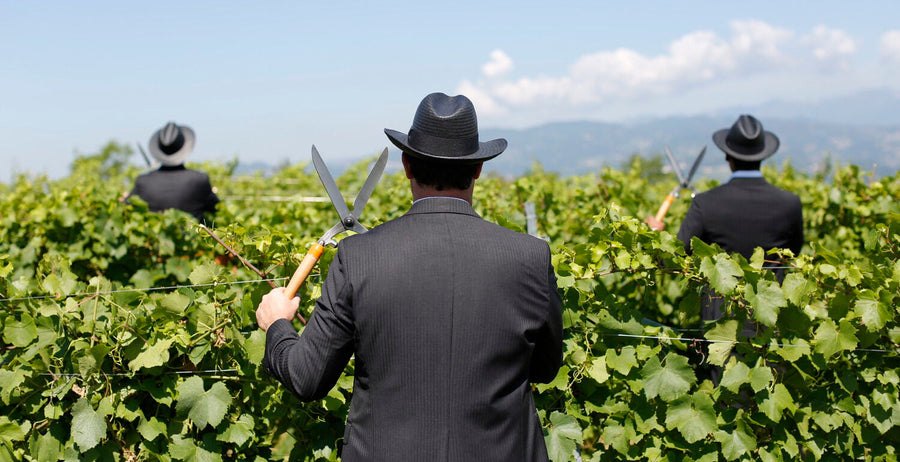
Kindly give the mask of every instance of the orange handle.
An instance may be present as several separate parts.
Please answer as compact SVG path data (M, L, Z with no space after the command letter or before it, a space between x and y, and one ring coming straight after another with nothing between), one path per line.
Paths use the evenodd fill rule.
M316 241L310 248L293 275L286 288L285 294L289 298L293 298L321 256L325 247Z
M663 203L657 213L655 217L656 221L662 221L666 214L669 208L672 204L674 202L675 196L670 193L666 197Z

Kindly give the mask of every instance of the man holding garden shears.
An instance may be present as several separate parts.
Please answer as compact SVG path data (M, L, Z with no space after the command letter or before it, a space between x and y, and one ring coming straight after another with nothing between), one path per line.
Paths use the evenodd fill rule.
M482 163L504 152L507 140L479 141L475 108L467 97L432 93L421 101L408 134L386 129L386 136L403 151L402 161L414 201L406 215L341 241L309 323L299 337L290 322L300 303L282 288L265 295L257 311L258 324L267 332L264 368L304 400L321 399L333 387L351 357L355 356L353 397L343 440L342 460L349 462L371 460L402 461L438 460L449 461L477 460L548 461L543 433L529 383L553 381L562 362L561 304L547 242L485 221L472 208L474 184L481 174Z

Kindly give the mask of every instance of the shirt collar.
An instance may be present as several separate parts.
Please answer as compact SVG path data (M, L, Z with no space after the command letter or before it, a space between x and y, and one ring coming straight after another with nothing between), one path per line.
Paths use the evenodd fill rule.
M763 178L763 173L759 170L735 170L730 176L729 180L737 178Z
M435 199L439 198L446 199L452 199L464 202L464 203L469 204L469 202L463 199L455 197L445 196L427 196L429 197L424 197L416 200L413 202L413 206L414 205L419 202L429 199Z

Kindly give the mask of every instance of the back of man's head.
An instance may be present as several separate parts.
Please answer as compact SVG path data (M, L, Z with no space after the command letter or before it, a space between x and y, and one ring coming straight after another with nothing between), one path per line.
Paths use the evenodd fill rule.
M729 155L726 155L726 158L730 165L733 171L744 170L759 170L761 165L762 160L753 161L749 161L741 160Z
M404 158L409 165L410 172L415 180L419 185L433 188L438 191L455 190L466 190L471 186L479 167L482 163L462 163L444 162L426 159L405 153Z

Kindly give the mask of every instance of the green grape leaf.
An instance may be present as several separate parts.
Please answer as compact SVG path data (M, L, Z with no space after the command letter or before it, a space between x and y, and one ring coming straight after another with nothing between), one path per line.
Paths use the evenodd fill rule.
M208 262L195 266L189 276L190 283L197 285L204 284L208 284L216 281L217 278L221 272L221 266L220 266L214 262Z
M77 401L72 409L72 439L78 445L82 452L86 451L96 446L107 435L107 422L100 414L94 410L86 397L82 397Z
M708 346L709 355L708 362L715 365L723 366L729 357L734 346L740 327L740 323L735 320L723 321L719 320L714 327L705 332L704 337L711 341Z
M700 272L709 279L710 285L714 290L720 294L725 295L731 293L736 287L738 282L738 278L742 277L744 273L738 264L733 261L727 254L721 253L711 258L703 258L701 262Z
M741 362L733 362L723 373L720 385L732 392L737 393L742 384L749 383L751 370L747 365Z
M751 387L755 392L759 392L767 387L775 380L771 369L763 364L759 364L750 371L749 379Z
M41 461L56 461L62 458L64 447L63 442L58 439L50 433L45 433L39 435L33 439L29 447L29 451L34 460Z
M179 435L175 435L172 440L169 446L171 455L173 459L195 462L221 462L222 458L220 454L209 451L197 445L193 439Z
M176 387L178 394L176 408L180 413L187 412L188 418L192 421L201 429L208 425L215 427L219 425L231 404L232 398L223 382L215 382L208 391L204 389L203 379L196 375L185 380Z
M731 433L723 430L717 431L714 436L716 440L722 445L722 455L729 461L748 456L756 447L756 440L752 435L748 434L744 425L740 423Z
M537 391L543 392L549 389L555 389L564 390L568 389L569 379L568 374L570 370L568 366L563 365L559 370L555 378L550 382L546 384L539 383L534 386L539 390Z
M17 368L14 370L0 369L0 401L6 404L10 404L10 397L17 387L23 383L25 379L25 375L22 369Z
M169 339L158 340L154 345L147 347L145 344L145 349L138 354L133 360L129 362L129 370L136 371L143 368L149 368L161 366L165 364L169 361L169 349L174 339L168 338Z
M757 400L762 399L759 402L759 409L771 420L775 422L780 422L784 410L787 409L793 411L796 407L793 398L788 390L783 384L779 383L774 386L773 390L769 391L764 391L757 395Z
M693 443L718 430L716 419L716 413L713 407L713 402L707 393L698 392L690 396L685 396L670 403L666 412L665 428L678 430L688 443Z
M832 320L826 318L819 326L815 334L815 351L822 354L826 357L830 357L833 355L842 351L855 349L859 340L855 337L856 329L846 320L841 321L839 329Z
M175 314L179 315L183 314L185 309L189 306L192 301L191 297L179 292L172 292L164 296L160 301L160 306L164 309Z
M260 329L255 329L244 343L244 347L246 351L249 362L255 365L261 365L264 357L266 340L266 333Z
M655 355L649 359L641 370L641 374L644 380L644 390L649 400L658 396L666 402L670 402L684 395L689 391L692 384L696 382L696 377L689 365L686 357L670 352L664 359L664 366Z
M807 304L809 299L809 294L816 289L816 283L808 279L799 272L791 272L786 275L782 284L782 292L790 302L797 306L801 307Z
M887 307L880 301L875 293L870 290L863 290L860 294L854 306L854 311L860 316L863 325L865 325L868 331L874 332L883 328L892 319L891 314Z
M37 338L37 328L33 318L27 314L23 314L21 320L8 320L3 330L3 337L5 341L19 348L24 348Z
M144 439L148 441L154 440L157 436L168 433L165 423L159 421L156 417L152 417L148 420L142 417L138 426L137 430Z
M242 445L248 440L254 436L254 427L255 423L253 417L247 414L243 414L236 420L238 421L232 423L222 432L217 436L217 440L229 443L233 443L240 447Z
M618 372L623 375L628 375L628 374L632 368L638 365L635 352L635 348L631 346L622 347L620 354L611 349L606 350L605 356L606 366Z
M5 416L0 416L0 442L12 442L25 440L25 432L21 426L17 422L11 421Z
M595 380L598 383L603 383L610 378L607 368L605 356L592 358L591 366L587 370L588 376Z
M747 284L745 297L750 302L753 309L753 317L762 324L770 327L774 327L778 317L779 309L788 306L781 288L776 282L761 279L757 283L755 291L752 285Z
M577 446L582 442L582 430L575 418L554 410L550 417L550 421L551 425L547 435L545 437L545 441L551 460L558 461L565 461L569 460Z

